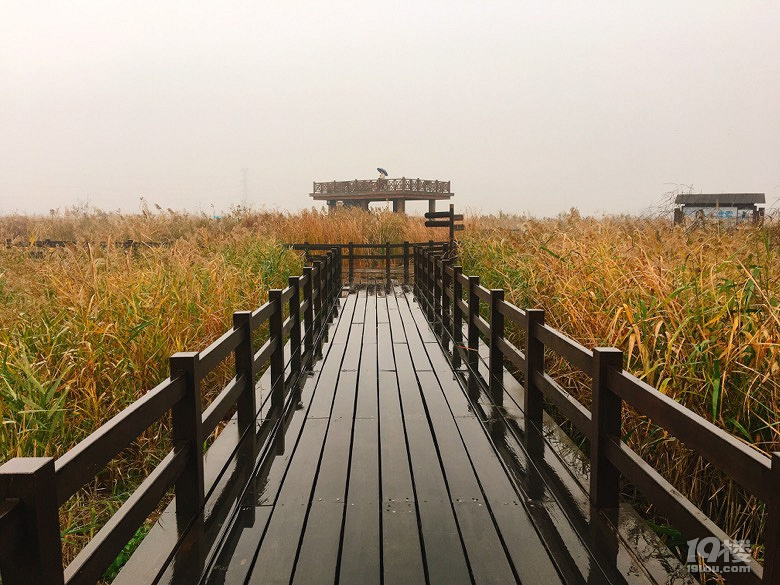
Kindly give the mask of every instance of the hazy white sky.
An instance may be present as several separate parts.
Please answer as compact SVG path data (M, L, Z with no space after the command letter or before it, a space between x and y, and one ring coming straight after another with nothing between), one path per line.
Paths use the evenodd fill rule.
M575 206L586 212L640 212L680 182L704 192L765 191L771 204L780 194L780 2L767 1L486 1L314 2L25 1L2 0L0 7L0 212L46 210L85 201L106 209L138 210L140 195L165 207L195 210L223 209L242 200L241 168L248 168L250 205L294 209L310 206L311 180L374 178L377 165L397 176L452 180L456 207L551 215Z

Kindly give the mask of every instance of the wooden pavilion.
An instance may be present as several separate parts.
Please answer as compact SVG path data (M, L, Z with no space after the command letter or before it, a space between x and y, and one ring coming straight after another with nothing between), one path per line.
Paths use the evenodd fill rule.
M330 211L340 203L345 206L353 206L368 210L369 203L379 201L393 201L393 212L404 213L406 201L428 200L429 204L429 211L436 211L436 200L449 200L453 195L449 181L430 180L403 178L380 178L372 180L362 180L319 182L313 182L313 190L310 195L314 200L327 202Z

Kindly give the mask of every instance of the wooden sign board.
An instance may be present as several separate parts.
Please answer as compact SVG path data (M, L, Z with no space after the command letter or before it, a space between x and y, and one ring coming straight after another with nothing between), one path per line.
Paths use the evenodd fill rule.
M447 221L425 221L425 227L437 227L450 228L452 224ZM457 224L452 226L455 231L459 231L464 230L464 226L461 224Z
M464 226L455 222L463 221L464 217L462 214L455 214L454 209L454 205L450 204L448 211L430 211L425 214L426 221L424 225L429 228L447 228L449 232L449 238L452 246L455 239L455 232L464 230Z
M439 212L425 212L425 219L449 219L451 218L455 221L463 221L464 217L462 214L456 214L451 216L449 211L443 211Z

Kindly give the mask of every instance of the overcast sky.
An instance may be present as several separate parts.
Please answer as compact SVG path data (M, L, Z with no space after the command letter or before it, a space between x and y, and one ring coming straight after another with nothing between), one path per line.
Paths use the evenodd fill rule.
M247 168L249 205L293 209L310 206L311 181L376 177L377 165L398 176L451 180L457 207L487 212L508 211L552 216L573 206L587 213L641 212L678 184L693 185L696 192L766 192L770 204L780 197L780 1L567 1L322 1L316 2L22 1L2 0L0 7L0 212L42 212L84 202L105 209L138 210L140 196L163 207L208 211L243 202L242 168Z

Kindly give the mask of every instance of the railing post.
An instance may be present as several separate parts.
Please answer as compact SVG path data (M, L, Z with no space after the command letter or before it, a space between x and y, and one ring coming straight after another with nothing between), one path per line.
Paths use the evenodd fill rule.
M181 529L202 510L205 502L203 459L203 449L204 439L202 431L202 405L200 385L201 378L199 354L195 352L179 352L170 357L170 378L183 376L185 384L185 395L172 409L173 445L185 442L188 448L186 465L175 484L176 509L177 521Z
M304 313L304 345L307 356L307 362L304 366L308 369L314 358L314 343L313 322L313 300L312 289L313 271L312 267L304 267L303 270L305 281L303 288L303 301L306 306Z
M342 287L342 265L343 259L341 246L333 248L335 264L334 269L334 283L333 296L335 313L338 314L339 308L338 297L339 299Z
M443 324L446 301L444 282L445 264L445 258L441 254L436 261L436 267L438 271L437 277L438 293L437 297L438 307L438 312L442 326Z
M454 246L454 232L455 224L454 215L455 217L454 208L454 204L451 203L449 206L449 247L451 253Z
M354 278L354 246L353 242L348 242L348 272L349 284L352 285Z
M426 254L426 261L427 283L426 290L427 310L428 320L431 324L435 323L434 302L433 303L435 282L434 265L435 261L432 253L429 250Z
M403 260L404 280L404 284L408 286L410 278L409 263L409 242L404 240L403 247L403 253L404 257Z
M422 246L417 246L417 264L415 267L415 283L417 290L418 299L422 299L421 310L426 311L424 299L426 284L426 278L424 254Z
M314 260L313 285L314 304L313 313L314 311L314 327L313 332L315 339L316 353L315 357L318 358L322 357L322 330L324 326L324 322L322 316L322 276L323 264L321 260Z
M437 258L432 251L429 255L429 278L430 288L429 286L430 304L435 318L437 316L436 309L436 289L437 287L436 282L437 268L436 266Z
M442 294L441 298L442 308L442 339L445 352L449 351L449 345L451 330L451 310L450 297L448 293L451 282L451 278L448 272L448 268L451 268L451 260L442 260L442 267L441 271L442 281Z
M419 269L419 250L416 244L413 247L413 259L414 281L413 288L414 294L419 300L419 278L420 274Z
M437 289L438 287L436 281L438 273L437 261L438 259L434 252L429 252L429 263L430 303L434 311L434 316L438 316L437 306L438 308L438 303L436 299L438 293Z
M331 311L330 313L331 317L331 321L333 321L335 304L336 276L336 255L335 248L332 248L329 255L329 287L327 292Z
M419 270L418 294L423 300L423 310L427 312L427 304L425 304L427 292L427 262L424 249L422 246L418 246L418 265L415 271ZM417 281L418 276L416 271L415 278Z
M245 377L245 386L237 401L238 422L239 428L242 432L254 425L257 412L256 405L256 398L254 384L254 355L251 326L251 311L242 311L233 313L233 328L242 330L242 340L234 351L236 378Z
M441 297L441 286L439 283L441 276L441 269L440 258L436 257L433 257L433 278L432 282L433 286L433 298L434 324L434 331L439 337L441 334L441 316L442 312Z
M460 355L463 337L462 332L462 311L458 303L462 300L462 284L459 279L462 275L462 266L453 266L453 276L452 280L453 292L452 327L453 353L452 365L454 369L458 369L461 365L461 355Z
M421 257L422 265L425 277L424 279L423 296L425 300L425 312L427 320L432 324L432 296L433 292L431 278L432 271L431 268L431 256L429 250L423 250L421 253Z
M489 387L494 406L503 406L503 353L498 346L498 340L504 338L504 316L500 312L498 307L500 302L504 300L504 289L491 289L490 294L490 342L489 365Z
M333 285L333 262L332 253L328 253L325 260L325 283L323 295L323 306L326 311L326 323L333 323L332 299L333 297L332 293Z
M422 297L424 302L427 291L427 262L424 249L422 246L418 246L418 267L414 270L419 271L418 291L418 295ZM423 310L427 312L427 305L423 304ZM416 271L415 278L417 281L418 275Z
M338 315L340 307L338 300L342 286L341 285L341 265L342 259L340 247L333 247L333 255L334 265L331 296L333 304L333 316Z
M780 452L774 452L771 456L771 472L770 477L771 485L769 491L771 495L771 501L766 502L768 514L766 525L764 541L765 546L764 559L764 571L762 583L780 583Z
M300 320L300 278L295 276L288 277L288 284L292 289L292 294L289 300L289 313L292 325L290 333L290 356L291 372L295 375L300 374L302 367L301 323Z
M423 311L427 310L425 305L426 283L426 267L423 246L417 246L417 265L415 268L415 282L417 287L418 299L422 299L423 303L420 305Z
M344 266L341 265L344 261L344 255L341 249L341 245L336 248L336 283L335 298L336 312L339 308L338 300L341 295L341 289L343 288L344 280L343 276L344 272Z
M320 283L321 288L320 295L322 299L322 305L321 303L323 314L322 325L325 326L328 321L329 281L329 253L326 253L322 258L320 266L322 271Z
M476 289L480 284L480 280L479 276L469 276L468 306L469 312L468 316L467 335L468 348L467 349L467 363L469 371L468 389L470 397L475 401L479 396L479 389L477 376L478 370L479 348L479 330L476 324L476 319L479 315L479 297L477 296Z
M282 412L284 399L284 359L283 320L282 291L279 289L273 289L269 291L269 300L272 304L273 310L269 320L269 336L271 343L275 346L270 356L271 384L271 409L277 415Z
M22 519L25 529L15 536L17 547L9 557L2 555L2 578L5 585L21 585L31 583L46 585L60 585L64 583L54 460L48 457L12 458L0 467L0 499L17 499L21 508Z
M534 382L534 373L543 374L545 369L544 356L544 344L536 338L535 331L537 325L543 325L545 317L543 309L526 309L525 344L524 395L525 441L526 446L531 452L531 446L537 446L534 452L538 452L541 434L543 417L544 397L542 392Z
M620 473L608 460L606 454L606 443L611 438L621 441L622 400L607 388L607 374L610 369L622 370L623 360L622 351L616 348L598 347L593 349L592 406L592 414L590 434L590 502L597 508L615 508L619 505L620 485Z
M385 265L386 283L388 288L392 287L391 278L391 251L389 242L386 242L385 247Z

